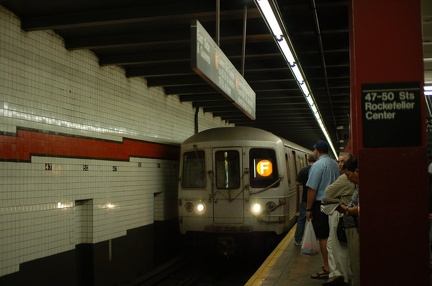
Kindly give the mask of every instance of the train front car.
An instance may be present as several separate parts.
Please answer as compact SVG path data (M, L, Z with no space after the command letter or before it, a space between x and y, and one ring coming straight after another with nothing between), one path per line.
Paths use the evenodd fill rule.
M297 191L290 189L289 169L290 164L297 164L295 160L289 161L292 157L283 141L278 137L268 132L258 129L247 127L226 127L206 130L191 137L181 144L181 157L179 187L179 210L180 232L193 237L194 241L201 240L196 238L196 234L207 234L207 236L217 237L219 249L221 244L226 245L225 254L235 245L234 237L244 234L258 233L275 235L284 233L295 221L297 209L289 209L298 207L298 200ZM291 176L296 174L294 169ZM290 204L289 199L295 202Z

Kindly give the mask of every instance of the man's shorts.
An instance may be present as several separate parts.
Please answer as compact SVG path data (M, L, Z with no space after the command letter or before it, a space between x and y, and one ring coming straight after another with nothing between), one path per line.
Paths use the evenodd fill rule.
M312 222L317 239L324 239L329 237L329 226L328 215L320 211L321 201L315 201L313 206L312 209L312 216L313 214Z

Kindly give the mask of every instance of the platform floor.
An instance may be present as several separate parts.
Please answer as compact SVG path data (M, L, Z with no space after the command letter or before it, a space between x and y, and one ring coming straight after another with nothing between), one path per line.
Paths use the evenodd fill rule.
M321 270L322 265L322 257L320 253L314 256L305 255L300 253L300 246L295 246L294 243L295 226L284 238L245 285L246 286L310 286L321 285L327 280L321 279L314 279L310 278L312 274ZM432 278L429 283L432 286Z
M294 243L295 226L292 229L284 238L261 266L245 285L246 286L256 286L260 285L271 286L310 286L321 285L327 280L319 279L314 279L310 278L312 274L321 270L322 265L322 257L320 253L314 256L305 255L300 253L300 246L295 246Z

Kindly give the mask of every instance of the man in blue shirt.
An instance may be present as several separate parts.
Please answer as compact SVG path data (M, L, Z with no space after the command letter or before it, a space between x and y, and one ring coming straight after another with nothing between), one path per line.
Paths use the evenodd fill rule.
M307 219L312 221L315 233L320 245L320 250L323 260L323 270L312 275L311 278L316 279L328 279L330 271L328 261L327 241L329 234L329 227L328 216L320 211L321 201L325 196L325 190L330 185L339 177L340 173L337 162L332 159L328 156L329 146L325 141L317 141L313 147L315 156L317 160L312 166L309 172L309 177L306 184L308 188L308 194L306 214Z

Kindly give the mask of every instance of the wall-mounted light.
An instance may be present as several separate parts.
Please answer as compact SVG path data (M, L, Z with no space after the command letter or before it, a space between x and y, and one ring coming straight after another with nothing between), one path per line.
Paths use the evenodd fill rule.
M331 148L336 158L337 158L337 154L323 121L317 105L311 92L299 62L296 56L290 40L284 26L279 13L279 10L273 0L254 0L264 18L268 26L274 37L275 41L279 47L301 90L307 102Z
M57 202L57 208L60 209L69 208L74 207L74 203L72 202Z
M111 203L107 203L105 206L105 208L110 209L112 209L116 207L116 205Z

